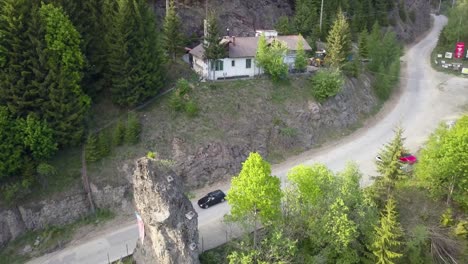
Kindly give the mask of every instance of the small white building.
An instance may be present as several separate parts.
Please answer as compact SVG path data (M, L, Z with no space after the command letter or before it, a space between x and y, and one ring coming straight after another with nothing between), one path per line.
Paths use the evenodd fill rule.
M237 78L245 78L263 74L263 70L255 64L255 59L259 37L263 33L269 42L276 39L285 43L288 48L288 52L283 61L289 66L289 69L294 69L294 64L296 56L297 44L302 40L305 51L310 51L311 47L302 36L298 35L278 36L277 32L273 30L267 30L265 31L259 30L255 37L224 37L220 43L226 46L228 57L214 62L211 66L212 70L208 71L208 62L204 58L204 53L203 44L200 44L191 50L189 53L191 57L192 67L199 75L205 79L210 80Z

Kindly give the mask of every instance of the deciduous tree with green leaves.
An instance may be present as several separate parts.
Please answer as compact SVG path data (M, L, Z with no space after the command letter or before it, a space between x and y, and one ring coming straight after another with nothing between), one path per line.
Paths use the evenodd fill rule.
M342 87L344 83L344 80L339 70L334 69L322 69L315 74L310 80L311 92L315 99L319 102L323 102L329 98L334 96L341 91Z
M375 239L372 245L373 254L376 256L376 264L393 264L395 259L401 258L403 256L402 252L399 248L403 234L403 231L397 218L396 204L394 198L388 198L384 211L381 216L379 223L379 225L375 227Z
M254 249L257 249L257 230L260 224L267 225L274 221L279 217L281 210L281 198L282 196L280 179L271 175L271 166L257 153L251 153L243 164L241 171L238 176L233 177L230 190L228 191L226 199L231 207L230 220L246 224L248 228L253 228L254 235L253 242Z
M433 196L438 197L445 197L448 204L452 199L458 204L465 208L468 208L468 114L459 119L452 128L442 125L430 136L428 141L421 152L418 163L415 169L415 173L424 187L428 189Z
M19 125L22 132L23 143L25 147L29 150L34 160L39 161L43 161L49 159L57 150L58 144L54 141L53 134L53 130L49 128L46 122L38 120L34 115L30 114L27 118L19 121Z
M327 54L327 58L328 62L332 67L339 68L344 64L347 58L351 51L351 42L350 31L348 23L340 8L332 28L329 33L327 39L328 47Z

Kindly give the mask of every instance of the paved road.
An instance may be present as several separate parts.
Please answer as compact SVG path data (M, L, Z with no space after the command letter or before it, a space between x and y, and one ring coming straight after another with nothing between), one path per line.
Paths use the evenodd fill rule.
M365 176L363 180L364 185L369 183L370 176L375 175L374 158L380 147L391 139L393 135L392 129L399 124L405 129L406 142L409 149L415 151L421 146L428 136L437 126L440 121L452 119L468 109L468 79L459 78L436 72L431 69L429 60L430 54L436 43L439 32L446 23L446 18L438 15L434 20L434 25L430 32L418 43L408 49L402 60L406 66L402 72L402 82L400 94L385 105L383 110L367 125L350 136L323 148L306 152L273 167L273 174L281 177L283 183L288 170L292 167L299 164L312 164L316 162L321 162L334 170L341 170L345 165L346 161L351 160L357 162ZM116 227L115 231L105 234L83 244L69 247L57 252L49 254L29 262L33 264L72 263L82 263L89 264L108 263L108 258L112 261L126 255L126 245L129 251L133 251L137 235L137 230L134 224L121 227ZM229 206L225 203L206 210L201 210L194 204L199 216L200 245L204 250L212 248L224 243L230 236L238 234L239 230L234 230L222 223L223 215L229 211ZM224 191L230 186L225 186Z

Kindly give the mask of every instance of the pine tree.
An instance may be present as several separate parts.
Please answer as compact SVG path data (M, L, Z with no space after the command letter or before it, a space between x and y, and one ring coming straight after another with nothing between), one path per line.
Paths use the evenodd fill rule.
M90 162L94 162L99 160L101 158L100 153L98 146L98 140L95 134L93 133L91 134L89 134L88 137L86 141L85 150L86 160Z
M8 110L8 108L4 106L0 106L0 138L2 141L0 145L0 183L7 180L12 178L15 174L19 172L23 165L22 160L23 155L24 151L23 144L20 131L15 121L12 117Z
M108 68L106 74L106 82L111 85L112 98L115 103L121 106L134 106L157 94L164 82L164 76L162 50L158 38L158 32L156 28L154 15L147 5L146 1L142 0L119 0L115 11L112 5L108 3L109 12L114 13L110 28L106 38L106 44L108 48Z
M168 52L173 61L176 59L177 52L179 51L183 43L183 37L181 33L181 23L180 19L177 14L175 8L174 0L171 0L169 7L166 14L164 26L164 47Z
M62 9L51 4L42 4L39 13L41 21L45 28L45 37L48 54L48 66L50 70L46 79L50 81L49 88L49 100L45 106L45 118L53 130L57 141L61 145L77 145L81 140L84 133L84 117L90 105L90 99L83 92L80 86L84 59L80 49L80 36Z
M112 138L114 147L115 146L121 146L124 141L125 135L125 131L126 129L124 123L120 120L119 120L113 132L113 138Z
M207 33L204 40L203 44L204 52L204 59L208 60L209 64L208 65L209 69L208 70L209 72L215 69L216 60L226 57L226 51L223 45L220 44L220 40L218 24L216 17L214 12L210 12L207 18L206 24L207 28Z
M23 141L24 146L29 149L30 152L35 161L43 161L49 159L57 150L57 144L53 138L53 130L43 121L38 120L34 115L29 114L26 119L19 119L18 122L21 130Z
M399 251L398 247L401 243L401 238L403 234L403 231L398 221L395 202L393 198L389 198L387 202L383 213L381 216L379 226L375 226L375 238L373 243L371 247L373 253L377 259L377 264L394 264L393 259L401 258L403 255L397 251Z
M378 19L380 25L384 26L388 26L388 2L390 1L384 0L376 0L375 8L376 16Z
M128 115L127 126L125 132L125 141L130 144L137 144L140 138L141 129L141 125L135 113L131 113Z
M111 150L110 147L110 140L107 132L105 131L100 131L97 138L97 144L100 156L103 157L105 157L109 155Z
M297 45L297 48L295 62L295 69L302 72L303 71L306 69L307 65L307 60L306 55L304 50L304 46L302 40L300 40ZM301 35L300 37L302 37Z
M380 159L376 161L377 171L381 177L379 180L382 185L387 189L387 194L392 190L396 182L402 178L406 176L402 168L402 164L399 159L406 151L404 147L403 129L400 127L395 128L395 135L392 141L385 145L378 155Z
M40 71L40 69L34 69L31 64L34 60L36 47L32 44L29 26L31 26L32 15L34 7L31 1L23 0L6 0L0 2L0 61L2 61L0 66L0 103L6 105L13 116L26 117L29 112L39 112L42 106L44 91L37 90L32 83L39 81L34 79L34 70ZM37 35L37 32L32 33Z
M366 58L368 58L368 36L367 30L364 29L361 33L359 37L359 41L358 46L359 57L363 59Z
M329 34L327 38L328 46L328 51L327 58L329 62L332 67L340 68L345 62L347 57L351 51L351 43L349 26L340 8L338 15Z
M316 24L319 19L318 14L319 7L315 1L311 0L296 0L295 5L295 11L294 22L297 32L305 36L309 36L313 35L314 29Z

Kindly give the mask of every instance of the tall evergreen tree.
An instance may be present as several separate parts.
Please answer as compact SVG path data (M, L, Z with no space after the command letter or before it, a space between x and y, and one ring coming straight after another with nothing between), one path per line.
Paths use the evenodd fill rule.
M0 63L0 102L6 105L11 113L15 116L26 117L29 112L39 112L42 106L44 92L34 87L33 82L40 82L34 79L34 71L40 72L40 69L35 69L31 64L34 60L36 49L31 40L36 38L29 33L36 34L38 33L30 31L29 27L31 25L33 10L33 5L31 1L23 0L5 0L0 3L0 56L2 63Z
M375 227L375 239L372 245L373 254L376 256L376 264L393 264L395 259L402 257L402 255L399 251L398 247L401 243L401 238L403 234L403 231L398 221L395 202L393 198L389 198L387 202L383 213L381 216L379 225Z
M108 48L108 70L106 74L106 80L111 86L112 99L117 104L123 106L134 106L157 94L164 82L163 59L161 46L158 37L158 33L156 27L154 14L149 8L145 0L118 0L116 10L112 10L112 4L107 4L110 8L109 12L115 12L113 15L112 26L107 36L106 40Z
M385 0L376 0L375 8L376 16L378 19L380 25L384 26L388 26L388 5L389 1Z
M403 129L400 127L395 128L395 135L391 142L385 145L379 153L379 160L376 160L377 170L380 175L379 182L386 188L388 193L392 190L396 182L405 176L405 174L401 167L402 167L402 163L398 160L406 151L404 147Z
M61 145L76 145L81 141L84 131L84 118L90 104L90 100L82 91L80 86L84 59L80 49L80 36L68 18L60 7L56 7L51 4L42 4L39 13L42 22L45 28L45 39L47 47L48 57L47 64L50 70L46 79L50 81L49 88L49 101L46 103L44 116L47 121L53 130L57 141Z
M347 57L351 51L351 42L349 26L343 13L340 8L338 12L337 18L334 23L332 29L331 29L327 38L328 46L328 52L327 57L329 62L332 67L340 68L345 62Z
M312 0L296 0L295 5L295 10L294 23L297 31L305 36L309 36L313 35L314 31L319 20L318 13L320 6L317 6L316 1Z
M9 112L7 107L0 106L0 138L1 142L0 147L0 184L9 180L19 172L23 165L22 160L24 150L22 142L21 133L15 121Z
M366 29L364 29L361 33L359 37L358 48L359 57L362 58L368 58L369 54L368 47L368 34Z
M306 55L304 50L304 46L302 40L300 40L297 45L297 48L295 62L295 69L300 71L304 71L306 69L307 65L307 60Z
M181 31L181 23L180 19L176 13L174 0L171 0L169 7L166 14L164 25L164 47L168 52L173 61L174 59L175 61L177 53L180 49L183 43L183 37Z
M208 60L208 72L215 70L215 66L216 60L226 57L226 51L223 45L220 44L221 37L219 35L219 31L217 19L214 12L210 12L207 18L206 23L206 35L204 38L203 46L204 50L204 59Z

